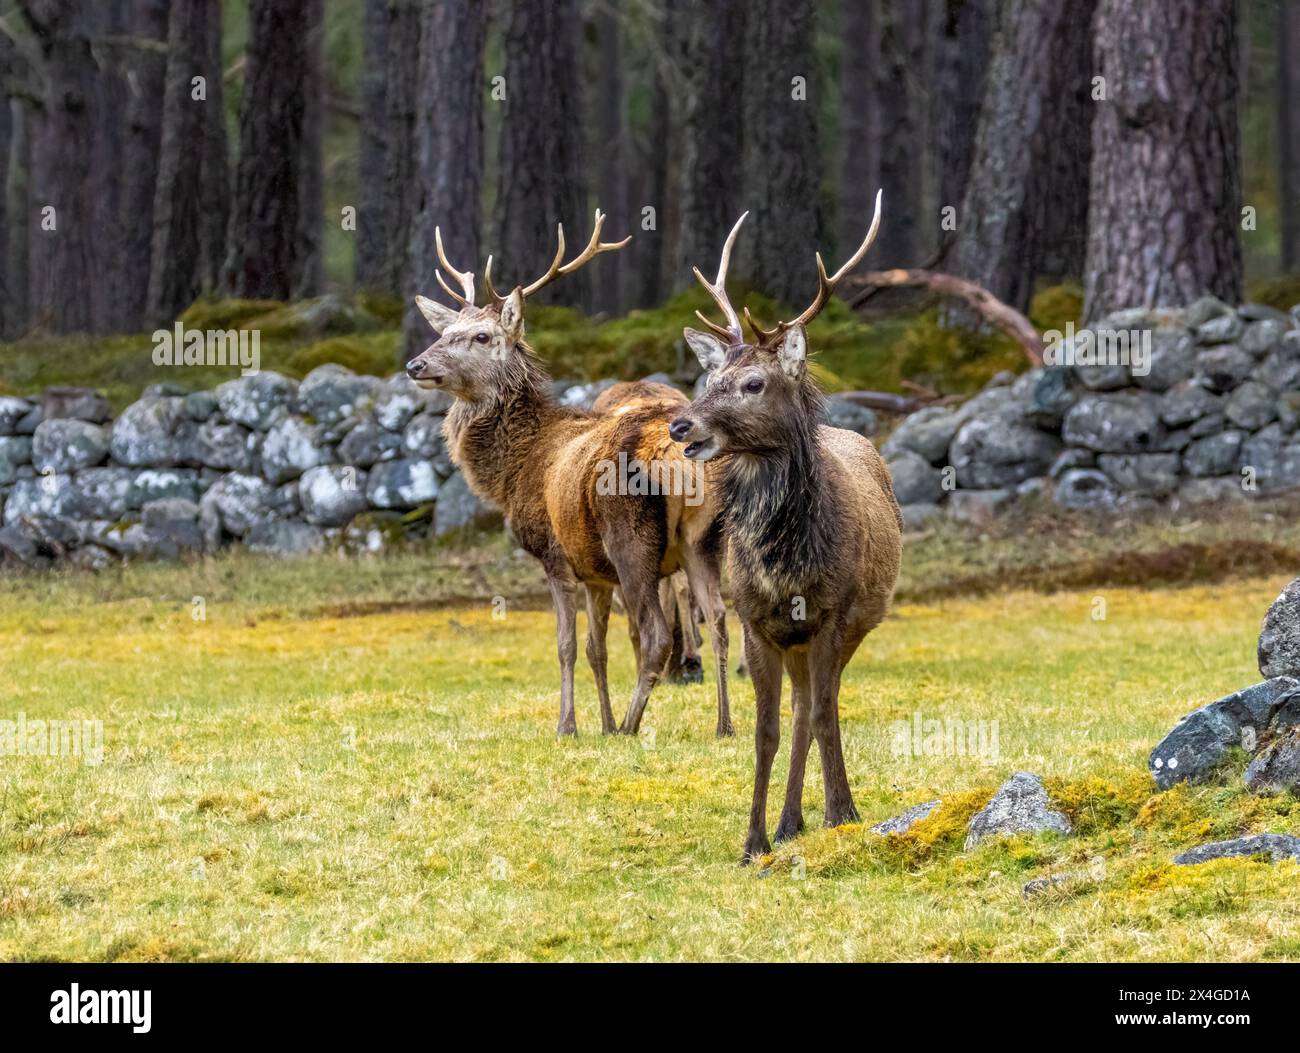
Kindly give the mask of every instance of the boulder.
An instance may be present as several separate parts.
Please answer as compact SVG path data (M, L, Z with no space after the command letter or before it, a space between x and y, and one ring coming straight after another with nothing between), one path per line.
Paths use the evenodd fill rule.
M187 416L195 422L203 422L215 416L221 409L216 393L207 391L200 391L184 395L184 409Z
M1075 510L1095 510L1112 508L1118 500L1119 492L1110 477L1097 469L1078 468L1065 470L1056 481L1053 491L1053 500L1063 507Z
M875 413L870 409L843 397L832 396L826 399L824 406L824 419L828 425L857 433L869 437L877 431L878 423Z
M0 486L9 485L19 477L18 470L20 466L30 465L32 461L32 439L25 436L0 436Z
M1267 678L1282 677L1300 678L1300 577L1288 584L1270 606L1265 616L1258 642L1257 656L1261 674Z
M250 551L278 555L304 555L322 552L326 547L326 534L321 528L295 519L272 518L256 523L244 537L244 544Z
M1141 453L1157 450L1164 435L1160 414L1160 400L1147 393L1122 392L1116 394L1084 396L1065 416L1062 427L1062 436L1068 445L1085 447L1100 453Z
M294 416L285 416L269 428L261 444L260 455L262 474L271 482L278 485L298 478L307 470L332 460L331 452L322 440L319 427Z
M386 429L375 420L364 420L351 430L338 446L338 458L343 463L368 468L380 461L394 460L401 453L403 445L403 434Z
M242 473L232 472L225 475L209 488L200 501L201 514L226 532L242 538L260 521L276 514L280 506L280 502L272 486L262 478Z
M376 377L359 375L340 365L331 363L316 368L305 377L298 388L296 403L298 411L325 425L330 425L356 414L368 412L382 391L383 383Z
M184 460L182 424L189 421L183 400L176 397L138 401L126 408L113 424L111 434L111 453L114 460L123 465L146 467L170 467Z
M1194 376L1196 360L1196 349L1190 334L1183 329L1159 328L1152 332L1150 359L1146 373L1133 369L1133 382L1137 386L1150 391L1164 392L1190 380Z
M372 506L382 509L409 509L436 499L438 494L438 481L432 462L405 459L375 464L370 472L366 488L366 498Z
M895 495L900 505L907 505L919 503L937 503L943 496L942 473L917 453L904 449L893 453L887 462L892 479Z
M43 420L62 419L74 419L95 424L102 424L112 420L112 411L107 399L97 391L84 387L60 386L44 389L39 400Z
M501 513L481 499L471 490L462 473L456 471L440 485L435 512L435 535L442 536L455 531L478 528L484 529L500 527L501 523Z
M903 521L904 530L915 531L923 529L942 514L942 508L938 503L928 502L899 505Z
M1225 410L1225 416L1230 423L1247 431L1256 431L1268 424L1276 418L1278 409L1278 400L1276 394L1267 386L1257 381L1247 380L1234 391L1228 400Z
M985 808L975 814L970 822L964 847L967 852L988 837L1039 833L1051 830L1064 835L1072 834L1072 825L1064 814L1050 809L1051 802L1045 788L1037 776L1027 772L1018 772L1002 785Z
M1197 326L1196 331L1197 342L1203 345L1225 344L1239 339L1245 331L1245 324L1234 310L1219 315Z
M949 446L964 420L955 411L944 407L927 407L907 416L883 445L880 451L887 457L904 450L909 450L919 455L931 464L946 463Z
M1176 865L1195 865L1222 858L1266 856L1274 863L1287 859L1293 859L1300 863L1300 837L1282 834L1266 833L1202 845L1179 854L1173 861Z
M25 399L10 396L0 395L0 436L6 436L18 434L17 427L20 421L24 420L33 409L33 405Z
M367 485L367 472L356 468L334 465L322 465L307 470L298 481L298 494L304 517L311 524L324 527L342 527L367 507L366 489Z
M1288 318L1267 317L1247 325L1239 341L1242 350L1253 355L1257 358L1263 357L1278 348L1290 326Z
M109 448L109 436L99 425L78 419L47 419L36 428L31 445L32 462L38 472L66 472L98 465L107 456Z
M1026 422L1042 429L1053 431L1059 430L1064 416L1081 396L1080 388L1073 379L1073 369L1063 366L1046 366L1033 369L1019 377L1013 387L1014 399L1022 406Z
M6 525L24 517L42 517L56 519L72 518L74 509L72 479L70 475L54 474L17 480L4 503L3 518Z
M215 394L221 412L231 421L256 431L265 431L283 414L294 398L299 386L292 380L272 371L263 371L237 378L222 384L216 389Z
M1288 792L1295 793L1300 792L1300 727L1292 726L1272 736L1255 755L1245 770L1244 781L1246 787L1254 793L1266 796L1274 796Z
M225 471L252 472L256 446L253 432L238 424L224 423L215 418L197 425L188 437L185 448L185 460L193 465Z
M202 490L199 471L192 468L166 468L162 469L144 469L135 474L128 489L127 498L127 509L138 509L149 502L171 498L181 498L197 502Z
M406 458L432 461L439 478L446 478L454 469L443 435L443 417L418 413L408 424L402 436L402 453Z
M1181 459L1177 453L1156 453L1152 454L1101 454L1098 458L1099 467L1124 491L1138 493L1153 497L1164 497L1175 491L1179 485Z
M996 414L969 420L957 432L949 451L952 466L956 469L956 480L962 488L993 489L1005 487L1045 474L1060 451L1060 443L1052 435L1033 427Z
M871 827L872 831L880 835L901 834L908 832L913 826L927 818L942 804L941 799L936 799L910 807L898 815L883 821Z
M76 473L71 482L68 512L76 518L92 520L114 520L125 516L128 510L128 496L136 474L134 470L120 467L101 467L87 469Z
M1179 502L1191 505L1217 504L1245 497L1248 493L1243 487L1243 477L1234 476L1194 479L1186 479L1180 484L1177 494Z
M1013 500L1014 494L1008 489L976 490L957 489L950 493L947 504L948 515L956 521L974 526L983 526L992 521L997 512Z
M1235 471L1241 466L1241 453L1246 434L1235 429L1195 440L1183 451L1182 458L1185 472L1196 477L1222 476Z
M1163 791L1181 781L1198 781L1208 777L1224 758L1228 748L1241 745L1243 728L1249 728L1255 736L1268 728L1276 706L1300 694L1300 679L1283 676L1267 680L1208 704L1184 716L1149 755L1148 767L1158 787Z
M1225 401L1223 397L1212 392L1193 381L1183 381L1167 390L1161 398L1160 413L1162 420L1172 428L1191 424L1206 417L1222 412Z
M1254 357L1234 345L1225 344L1203 350L1197 355L1195 379L1201 385L1214 392L1223 393L1234 389L1250 376L1256 365Z
M561 405L590 410L596 399L602 393L617 382L613 380L599 380L594 382L577 384L568 387L559 395L558 400Z
M148 503L142 508L142 526L147 535L156 539L160 550L182 552L201 552L206 546L205 532L199 520L201 512L199 505L186 498L166 498Z

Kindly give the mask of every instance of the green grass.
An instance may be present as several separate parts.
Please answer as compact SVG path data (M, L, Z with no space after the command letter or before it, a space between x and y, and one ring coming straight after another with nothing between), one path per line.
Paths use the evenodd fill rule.
M936 795L949 803L909 837L880 839L858 826L825 831L815 750L804 800L810 830L759 867L737 868L751 785L753 703L748 681L735 682L736 740L714 740L711 693L703 686L658 688L646 714L654 740L600 737L590 674L579 664L579 740L555 741L557 683L551 614L536 607L536 571L502 543L467 550L444 546L381 560L285 562L233 554L186 566L137 566L102 574L0 579L1 718L79 717L104 721L106 756L98 767L69 758L0 757L0 959L184 960L215 959L1291 959L1300 945L1299 868L1229 860L1190 869L1170 867L1173 854L1200 841L1264 830L1300 832L1300 806L1292 796L1263 801L1240 792L1238 779L1156 795L1143 767L1149 749L1184 711L1254 680L1254 642L1262 612L1289 575L1236 579L1182 589L1094 588L901 603L847 669L841 703L849 777L866 824ZM1020 768L1039 772L1080 829L1077 838L1015 839L961 853L963 821L1005 776ZM999 722L999 758L894 755L890 746L895 722L923 716ZM634 680L623 619L611 625L613 692L620 712ZM936 535L908 550L910 588L959 542ZM1073 873L1072 881L1026 903L1020 887L1035 875ZM774 823L785 774L782 753L769 813ZM493 618L492 594L509 597L504 618ZM1106 620L1092 619L1097 594L1106 597Z

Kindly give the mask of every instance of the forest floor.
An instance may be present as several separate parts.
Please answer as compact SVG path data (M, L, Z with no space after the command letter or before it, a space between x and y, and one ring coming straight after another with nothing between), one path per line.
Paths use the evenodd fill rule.
M103 721L104 759L0 756L0 960L415 959L951 959L1300 959L1300 866L1236 860L1174 868L1171 858L1191 845L1257 831L1300 833L1300 800L1246 795L1236 770L1207 785L1156 793L1144 766L1150 749L1186 711L1259 679L1254 648L1263 612L1300 565L1300 521L1293 515L1223 515L1217 519L1119 526L1107 534L1059 523L1048 533L938 531L911 539L899 603L847 670L841 700L847 766L863 824L825 831L815 750L804 797L809 831L756 867L738 868L752 778L753 688L733 677L736 738L716 741L711 686L659 687L639 738L600 737L591 676L579 658L577 741L555 741L557 679L552 624L534 568L499 540L373 559L284 562L233 553L191 564L0 579L0 720L74 718ZM964 821L1015 770L1035 771L1076 825L1076 837L1018 838L963 850ZM979 730L983 751L929 753L899 736L919 716ZM868 825L936 796L948 803L909 836L880 839ZM623 618L611 625L611 687L620 716L634 678ZM1061 872L1071 879L1036 897L1021 893L1027 880ZM774 823L786 771L779 755L769 813Z

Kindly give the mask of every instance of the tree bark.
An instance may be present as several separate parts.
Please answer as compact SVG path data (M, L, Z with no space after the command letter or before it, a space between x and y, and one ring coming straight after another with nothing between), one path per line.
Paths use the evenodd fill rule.
M303 148L304 84L308 76L308 0L249 0L249 37L239 121L240 148L228 241L230 249L224 273L224 285L231 296L287 300L292 295L294 278L299 272L299 199Z
M124 245L118 268L120 296L120 329L133 332L143 326L151 277L153 226L152 218L157 183L167 65L166 51L137 45L127 59L131 64L123 181L122 219L124 230ZM168 0L133 0L131 34L143 44L154 43L165 46L168 36Z
M440 227L447 256L459 268L481 275L480 204L483 169L483 108L486 17L479 0L442 0L424 9L416 100L419 116L415 133L416 196L409 232L409 271L404 292L405 303L403 361L408 360L431 342L431 331L412 302L416 293L448 302L434 276L438 265L434 230Z
M171 0L168 30L168 49L163 96L158 168L152 211L151 259L159 263L151 267L145 315L151 324L164 325L186 309L203 290L212 288L224 235L216 237L215 226L223 229L228 209L219 202L228 198L218 39L213 44L214 14L219 32L220 4L201 0ZM194 81L201 76L201 91Z
M879 159L875 151L880 139L880 116L876 102L876 73L879 51L874 2L849 2L841 6L841 33L844 44L841 52L839 127L841 154L837 208L837 247L860 243L862 218L872 214L875 191L880 187Z
M583 244L591 224L584 164L578 5L576 0L550 0L546 3L518 3L509 6L503 16L506 97L501 125L495 229L500 262L495 284L503 290L543 274L554 253L556 224L563 222L573 244ZM591 269L583 268L538 294L542 302L584 307L590 305Z
M939 209L960 209L976 152L976 134L985 87L994 22L993 0L944 0L936 16L930 60L934 89L931 98L932 123ZM941 229L941 241L950 240L956 230L947 233Z
M1055 0L1025 0L1002 6L980 121L976 153L958 220L960 226L950 255L952 271L988 289L994 296L1023 311L1028 307L1037 275L1050 272L1055 276L1081 270L1087 194L1087 122L1094 104L1083 102L1091 73L1087 52L1077 41L1087 41L1094 0L1079 0L1065 5Z
M5 237L7 244L1 265L6 278L3 306L3 321L0 325L0 335L7 339L17 338L27 323L29 282L28 249L30 230L30 207L28 177L31 162L30 133L34 113L25 102L5 97L1 102L11 116L7 155L8 167L5 185L0 189L6 200L5 212L8 218Z
M365 0L363 32L365 67L362 79L362 118L360 130L359 189L355 266L357 286L376 290L383 286L386 251L384 215L387 130L386 102L388 34L389 22L388 0Z
M448 109L442 100L425 100L435 108L420 114L421 46L428 8L438 5L427 0L392 0L387 35L386 142L384 178L384 229L388 232L383 278L383 286L399 294L408 288L408 254L411 243L410 232L419 194L415 143L419 118L456 121L461 116Z
M299 194L297 264L293 293L296 298L314 297L322 291L324 279L323 238L324 234L323 135L324 73L323 62L325 22L324 0L307 0L307 75L304 82L304 106L301 167L299 179Z
M1278 0L1278 28L1279 163L1280 167L1279 197L1281 209L1281 265L1285 271L1300 271L1300 0Z
M889 221L882 225L875 253L876 258L899 266L920 262L924 241L922 216L925 154L921 104L918 87L922 74L924 11L921 0L876 0L874 38L878 49L875 63L874 107L876 115L870 129L876 134L870 151L876 162L877 186L882 190ZM866 185L867 200L859 212L841 217L846 231L864 228L873 210L876 185ZM846 245L856 246L862 235L847 234Z
M709 273L743 207L737 185L737 161L743 157L743 121L737 119L734 107L744 96L744 62L733 61L737 42L745 40L746 4L741 0L720 0L708 9L693 7L683 14L686 92L683 122L682 189L677 264L673 269L673 286L681 290L693 284L692 268L696 266Z
M743 54L756 58L747 67L744 88L744 172L746 205L753 214L750 227L750 252L739 259L751 281L758 289L791 306L810 300L817 284L811 252L819 240L818 205L821 166L817 133L816 66L814 50L814 6L811 0L757 0L748 4Z
M626 164L626 123L624 109L621 17L611 9L601 8L595 14L595 30L598 58L598 72L595 122L598 163L597 187L600 206L610 217L609 222L614 230L629 229L629 176ZM623 252L610 255L596 274L594 305L599 312L616 316L622 309Z
M685 232L683 185L686 177L677 161L681 136L673 123L679 91L674 89L689 72L679 53L687 46L685 24L692 10L680 0L664 0L658 5L659 19L645 75L649 85L649 118L645 129L632 146L631 179L636 207L629 212L626 225L613 225L613 229L634 232L632 244L606 262L618 261L631 274L631 305L642 309L658 306L674 283L677 257ZM654 208L654 229L643 229L641 209L647 206ZM677 193L671 192L674 185L680 186Z
M1184 305L1207 293L1231 303L1240 301L1242 272L1239 226L1241 219L1238 119L1238 5L1235 0L1166 0L1159 4L1135 4L1121 0L1100 0L1096 21L1095 54L1098 73L1105 78L1108 101L1100 105L1093 126L1085 314L1090 321L1120 307Z

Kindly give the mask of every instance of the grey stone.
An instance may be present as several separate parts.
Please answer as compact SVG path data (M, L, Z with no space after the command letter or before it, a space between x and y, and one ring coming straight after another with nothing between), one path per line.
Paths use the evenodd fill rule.
M390 378L385 382L376 399L374 407L374 416L380 427L391 432L401 432L409 421L423 406L422 391L404 374L399 374Z
M869 437L876 433L878 426L876 415L868 408L840 396L830 396L825 403L825 420L830 426L850 431Z
M1270 606L1265 616L1258 642L1257 654L1260 673L1267 678L1286 676L1300 678L1300 578L1296 578L1288 584Z
M418 414L408 424L402 436L402 450L406 458L431 461L440 478L446 478L453 470L453 465L443 437L443 417Z
M1053 493L1054 502L1066 508L1076 510L1086 510L1105 509L1113 507L1119 498L1119 492L1109 476L1097 469L1067 469L1057 480Z
M1227 424L1225 414L1212 414L1198 420L1186 429L1189 439L1202 438L1216 434L1225 430Z
M1239 386L1232 394L1228 401L1225 412L1227 419L1233 424L1248 431L1256 431L1274 420L1277 415L1277 397L1271 389L1259 382L1248 380Z
M1226 344L1201 351L1197 356L1195 380L1211 391L1224 393L1235 388L1250 376L1256 365L1254 357L1234 345Z
M1245 330L1245 324L1235 312L1220 315L1196 327L1196 337L1198 342L1204 345L1226 344L1239 339Z
M276 513L279 503L274 490L263 478L242 473L232 472L225 475L209 488L200 501L201 514L208 516L229 534L242 538L258 522Z
M912 531L920 530L938 518L942 513L942 507L936 503L922 502L918 503L899 505L905 530Z
M138 509L149 502L172 498L181 498L197 502L201 492L198 470L190 468L164 468L160 469L145 469L135 474L127 492L127 509Z
M181 445L182 423L189 422L182 398L163 398L138 401L130 406L117 418L112 427L110 448L113 459L123 465L146 467L171 467L183 460L184 452Z
M200 391L184 395L184 406L186 415L192 420L199 422L205 421L219 413L220 405L215 393L206 391Z
M1300 680L1284 676L1270 679L1205 705L1183 717L1150 754L1148 766L1158 787L1163 790L1181 781L1198 781L1205 778L1220 764L1229 748L1242 743L1242 729L1249 727L1256 735L1267 728L1276 705L1300 689Z
M403 434L390 431L375 421L364 420L353 428L338 446L338 458L343 463L368 468L380 461L394 460L403 448Z
M4 436L17 434L17 425L32 411L33 407L27 400L11 396L0 395L0 435Z
M1026 772L1018 772L1002 785L985 808L975 814L970 822L964 847L967 852L987 837L1037 833L1052 831L1065 835L1072 833L1072 825L1065 815L1050 808L1051 803L1046 790L1037 776Z
M298 494L304 517L310 524L326 527L342 527L367 507L366 489L367 485L367 472L357 468L334 465L324 465L308 469L298 481Z
M306 555L324 551L327 541L325 533L321 528L295 519L273 518L256 523L243 540L249 551L280 555Z
M221 412L231 421L253 430L265 431L283 414L294 398L298 387L293 380L271 371L263 371L247 376L242 376L222 384L214 391Z
M1098 456L1092 451L1076 447L1067 447L1058 456L1048 470L1048 476L1053 479L1057 479L1068 470L1075 468L1092 468L1096 466Z
M186 397L189 393L186 388L176 382L164 381L147 385L141 393L141 399L153 399L167 397Z
M401 459L375 465L370 472L366 488L366 497L370 504L380 509L409 509L436 499L438 494L438 481L432 462Z
M299 417L287 416L272 425L265 434L260 451L262 474L271 482L277 485L296 479L309 469L316 467L333 459L329 449L322 441L319 426L309 424Z
M88 468L76 473L70 485L68 513L78 518L91 519L118 519L128 512L128 496L135 474L134 470L118 467Z
M1242 478L1237 476L1189 479L1183 481L1178 490L1178 501L1191 505L1219 504L1229 501L1244 498L1247 494L1242 485Z
M1189 333L1182 329L1162 328L1153 331L1151 339L1151 352L1148 372L1144 373L1133 372L1133 382L1137 386L1150 391L1163 392L1191 379L1195 370L1196 348Z
M501 513L481 499L472 491L461 472L456 471L440 486L435 511L435 535L440 536L459 530L495 528L501 524Z
M189 436L186 444L185 459L193 465L228 471L251 472L254 461L254 450L253 433L242 425L221 422L214 419L198 424Z
M1235 313L1233 307L1212 296L1206 296L1197 300L1186 308L1184 315L1185 322L1191 329L1196 329L1213 319Z
M918 454L909 450L902 450L893 454L887 462L893 482L895 495L900 505L938 502L943 496L942 473Z
M1163 421L1170 426L1176 427L1191 424L1205 417L1222 412L1225 400L1222 396L1213 393L1193 381L1184 381L1170 388L1161 398L1160 414Z
M0 436L0 486L11 484L19 477L18 470L20 466L30 465L32 460L32 439L25 436Z
M956 521L975 526L985 525L991 522L997 512L1013 500L1013 494L1009 489L971 490L956 489L949 494L947 507L950 517Z
M32 462L38 472L65 472L94 466L102 462L109 452L109 436L99 425L76 419L44 419L32 437Z
M561 405L590 410L597 397L617 381L611 380L599 380L594 382L577 384L567 388L558 398Z
M1055 431L1059 428L1065 415L1081 396L1081 390L1074 380L1072 368L1061 366L1047 366L1033 369L1019 378L1014 387L1016 401L1024 406L1024 417L1027 422L1042 429Z
M1182 454L1184 470L1190 475L1200 477L1221 476L1232 472L1240 467L1242 448L1245 436L1241 431L1230 430L1193 441Z
M1293 324L1291 317L1285 312L1265 304L1253 303L1244 303L1237 308L1238 315L1244 320L1248 322L1267 320L1279 320L1285 327Z
M1159 412L1161 403L1156 397L1147 393L1122 392L1114 394L1085 396L1067 413L1062 426L1062 435L1066 443L1106 453L1135 453L1150 452L1158 447L1164 435Z
M930 463L946 463L949 446L964 420L955 411L944 407L927 407L907 416L883 445L880 451L888 457L899 451L910 450L918 454Z
M329 425L341 421L350 416L367 412L379 395L383 386L378 378L356 374L341 365L327 364L316 368L303 379L298 390L296 403L298 410L322 424Z
M1193 865L1224 858L1267 855L1273 863L1292 858L1300 863L1300 838L1284 834L1268 833L1237 838L1196 847L1180 854L1172 861L1177 865Z
M998 415L970 419L958 431L950 449L951 464L956 470L957 483L963 488L980 489L1002 488L1045 473L1060 451L1060 442L1049 434L1027 425L1008 420Z
M1300 390L1300 355L1290 351L1277 351L1266 356L1255 369L1252 374L1254 379L1279 392Z
M165 524L176 522L196 523L201 512L198 503L184 498L174 497L150 501L141 508L141 521L146 527L157 528Z
M1251 760L1244 773L1244 784L1253 793L1265 796L1274 796L1288 792L1300 792L1300 727L1290 727L1273 736Z
M1243 350L1259 358L1275 350L1281 343L1290 326L1288 320L1280 320L1276 318L1269 318L1253 322L1247 326L1240 340L1240 345Z
M200 523L200 506L194 502L181 498L168 498L146 504L142 510L142 526L146 535L157 540L159 554L202 551L207 547L205 533Z
M24 517L71 518L73 508L73 497L72 476L55 474L36 478L20 479L15 482L4 503L3 512L4 523L8 524Z
M107 423L112 417L111 408L106 398L95 390L84 387L61 386L46 388L40 396L39 403L44 420L61 419L74 419L95 424Z
M1176 453L1157 453L1153 454L1103 454L1098 457L1099 466L1124 491L1135 492L1158 498L1167 496L1177 488L1180 480L1180 456Z
M929 817L942 803L941 799L936 799L910 807L900 814L877 824L871 828L873 832L883 835L906 833L917 823Z

